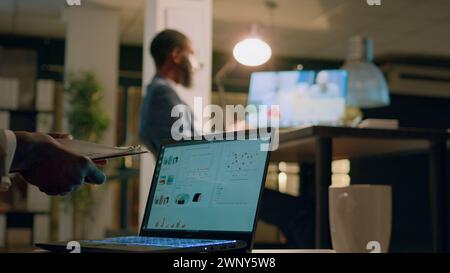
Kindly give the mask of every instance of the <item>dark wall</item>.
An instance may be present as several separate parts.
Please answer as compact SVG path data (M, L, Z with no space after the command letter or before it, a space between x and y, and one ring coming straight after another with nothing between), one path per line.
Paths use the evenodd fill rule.
M390 106L382 108L368 110L364 110L363 113L366 118L394 118L399 120L400 126L405 127L432 128L450 128L450 99L442 98L415 97L411 96L407 96L391 95L391 102Z

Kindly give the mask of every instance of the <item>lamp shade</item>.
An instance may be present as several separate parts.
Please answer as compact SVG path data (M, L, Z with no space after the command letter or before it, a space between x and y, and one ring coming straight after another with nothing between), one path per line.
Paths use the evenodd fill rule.
M384 76L380 69L373 63L373 55L372 42L370 39L358 36L350 39L350 49L345 63L343 69L347 70L349 74L347 101L347 105L363 108L373 108L387 106L390 104L390 98L388 85Z
M248 38L238 43L237 43L233 50L233 55L236 60L240 63L246 66L250 66L252 67L261 65L267 62L271 58L272 54L272 49L267 43L262 40L258 38Z

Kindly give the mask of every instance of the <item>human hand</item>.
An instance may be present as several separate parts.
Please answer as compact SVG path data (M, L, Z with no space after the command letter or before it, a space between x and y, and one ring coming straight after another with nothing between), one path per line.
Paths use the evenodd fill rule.
M55 139L71 139L72 141L73 137L71 134L62 133L59 133L51 132L53 133L49 133L48 135Z
M76 189L84 182L95 184L101 184L105 181L106 177L95 165L90 159L84 156L68 151L51 136L39 133L15 132L17 140L17 146L15 155L13 160L12 169L18 170L29 183L35 185L43 192L50 195L66 194ZM70 135L61 135L59 136L68 137Z
M49 133L48 135L55 139L68 139L73 140L73 136L71 134L61 133ZM97 165L101 166L105 166L106 165L108 161L105 159L103 160L93 160L93 162Z

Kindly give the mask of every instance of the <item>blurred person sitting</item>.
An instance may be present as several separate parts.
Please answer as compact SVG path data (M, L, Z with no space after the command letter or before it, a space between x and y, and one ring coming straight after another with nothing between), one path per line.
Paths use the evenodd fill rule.
M151 82L147 87L146 95L140 109L141 120L140 121L140 136L141 140L155 155L158 151L162 141L171 138L171 131L172 125L179 119L171 116L171 112L174 107L180 105L188 106L178 95L176 91L176 85L179 84L187 88L192 86L194 68L192 63L193 55L193 51L191 41L183 34L175 30L165 30L156 35L151 44L150 51L156 66L156 74ZM190 128L182 128L186 131L190 131L192 135L195 133L192 110L185 106L186 111L182 114L183 124L188 124Z

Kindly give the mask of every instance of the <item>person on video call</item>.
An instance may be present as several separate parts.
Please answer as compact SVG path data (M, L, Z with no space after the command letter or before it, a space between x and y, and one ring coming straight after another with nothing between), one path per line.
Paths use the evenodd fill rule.
M314 98L334 98L339 97L339 93L340 93L339 87L336 83L332 82L330 82L330 77L329 72L325 71L320 71L317 76L316 80L316 84L311 87L310 92L310 96Z
M95 184L101 184L105 181L106 177L95 165L90 159L84 156L70 152L58 143L54 138L67 138L71 136L62 134L52 136L39 133L15 132L8 130L0 129L0 191L6 191L11 185L9 174L12 171L20 173L27 182L38 187L43 192L49 195L63 195L73 191L81 185L84 181Z
M178 119L171 117L171 110L176 106L181 104L186 105L179 97L175 90L177 83L189 88L192 84L194 66L190 60L194 60L193 55L192 43L187 36L175 30L164 30L156 35L151 43L150 51L156 66L156 74L147 88L146 96L141 106L140 134L141 140L156 156L162 141L171 138L171 126ZM312 248L314 238L312 225L315 219L309 219L314 209L308 209L304 200L279 193L279 192L266 189L262 203L260 218L264 221L278 226L286 236L289 243L301 248ZM185 116L193 134L195 133L193 112L188 110Z

